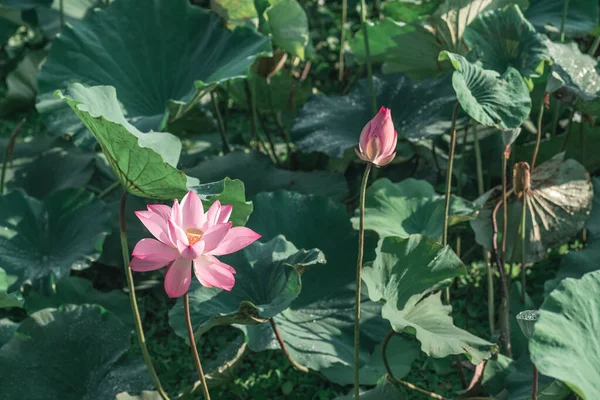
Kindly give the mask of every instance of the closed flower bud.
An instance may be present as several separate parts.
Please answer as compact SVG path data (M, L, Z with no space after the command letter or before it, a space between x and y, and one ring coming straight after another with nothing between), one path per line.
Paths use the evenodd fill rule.
M391 115L391 110L384 107L382 107L376 116L365 125L360 135L359 148L355 150L358 157L364 161L371 163L378 167L384 166L390 163L396 155L397 133L394 128Z

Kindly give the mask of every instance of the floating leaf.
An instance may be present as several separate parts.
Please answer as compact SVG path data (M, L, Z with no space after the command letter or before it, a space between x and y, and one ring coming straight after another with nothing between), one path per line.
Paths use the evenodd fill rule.
M466 29L464 33L464 39L472 50L474 57L481 62L483 68L503 73L510 67L517 69L524 78L538 77L543 73L544 63L551 59L543 35L537 33L534 28L525 18L517 5L512 5L502 9L498 9L479 15Z
M346 197L348 189L347 184L342 174L325 171L306 172L302 171L291 171L277 168L267 156L258 152L233 152L228 154L204 161L193 167L185 170L185 173L202 181L212 181L225 176L243 181L246 188L247 195L251 197L261 192L268 192L283 189L309 194L316 194L333 198L334 200L341 201Z
M69 134L79 141L85 128L53 94L58 89L63 90L74 81L88 86L107 85L115 87L128 121L143 131L160 129L168 101L173 100L184 104L191 100L196 91L206 89L231 79L245 77L249 67L258 56L270 54L269 39L247 28L239 28L232 32L220 26L222 21L218 15L191 4L186 0L153 0L142 3L131 1L115 1L109 8L97 10L80 23L65 26L53 45L38 79L40 92L37 108L44 116L49 130L56 135ZM194 107L182 106L181 113ZM171 119L181 117L169 115Z
M98 257L105 237L110 230L109 213L104 203L94 198L92 194L83 190L67 189L52 194L42 201L31 198L18 191L0 197L0 267L5 269L12 283L10 287L15 289L28 280L35 280L53 273L58 278L68 275L70 269L83 269Z
M591 208L593 193L589 175L579 163L571 159L565 161L563 152L535 168L531 176L531 187L527 195L526 248L525 263L532 263L543 259L547 249L561 245L577 234L584 226ZM471 221L471 226L475 232L477 242L488 249L492 247L492 211L501 198L501 187L495 187L475 201L483 206L477 219ZM520 259L521 241L514 238L518 235L518 228L521 222L522 201L514 196L510 196L508 203L508 215L507 246L506 250L507 260ZM502 232L503 206L500 206L497 215L498 231Z
M568 5L564 28L566 33L574 36L588 33L598 24L598 2L594 0L570 0ZM550 25L553 28L554 32L558 32L561 26L563 12L565 5L564 0L529 0L530 5L525 14L528 20L537 28L542 30Z
M531 109L531 101L527 86L519 72L510 66L503 75L493 71L484 69L468 61L460 55L442 51L439 56L440 60L450 60L455 69L452 80L455 91L462 108L474 119L484 125L505 129L517 128L528 116Z
M445 201L443 196L437 194L432 186L427 181L409 178L397 183L393 183L385 177L376 181L368 188L365 203L365 229L377 231L380 237L397 236L405 238L412 234L421 234L439 240L442 234ZM450 226L474 219L477 215L477 205L456 196L452 196L449 214L449 222ZM359 221L358 217L354 217L352 221L354 228L358 228Z
M341 159L345 153L358 145L358 140L362 127L373 117L369 100L369 89L366 78L357 83L347 96L314 96L300 111L291 135L299 148L307 152L321 152ZM373 79L377 98L377 104L391 108L393 121L399 136L403 136L414 140L446 133L451 125L452 109L457 100L448 78L427 80L419 83L412 82L408 77L401 75L381 76L376 74Z
M47 296L35 291L28 293L26 301L26 310L30 314L45 308L57 308L62 305L69 304L81 305L84 304L96 304L101 306L112 312L117 317L127 324L133 325L132 313L130 308L128 296L121 291L115 290L108 292L101 292L93 288L93 283L86 279L73 276L56 281L55 294L51 296Z
M382 316L390 321L395 332L404 332L415 336L421 343L421 350L431 356L439 358L454 354L465 354L476 365L483 360L489 358L495 350L495 346L453 325L451 315L451 306L443 306L439 294L429 295L438 288L442 281L465 274L465 266L449 247L443 247L432 239L419 235L412 235L408 238L388 237L380 240L376 258L372 265L365 265L363 275L371 300L383 302Z
M7 293L8 287L8 281L6 272L0 267L0 309L5 308L17 307L21 308L23 305L23 299L20 292L11 293ZM2 345L1 340L0 342L0 348Z
M188 179L184 173L176 169L181 149L181 144L178 138L168 133L154 132L143 134L126 120L117 100L115 88L108 86L99 86L88 88L79 84L70 85L68 95L57 91L57 96L66 102L81 120L92 132L98 141L111 167L125 189L133 195L154 199L170 199L183 197L187 192Z
M304 60L306 56L306 46L309 45L310 31L309 33L308 19L304 10L297 0L271 0L271 5L266 9L265 13L273 43L284 50Z
M222 261L232 266L236 271L236 284L230 292L215 288L207 288L195 283L189 293L192 323L195 331L200 334L218 325L244 324L255 324L262 323L284 311L299 294L301 287L300 275L305 268L325 263L325 258L318 249L300 250L281 236L277 236L267 243L256 243L239 252L221 258ZM169 313L170 323L176 333L183 338L187 337L183 301L178 301Z
M596 295L600 290L600 270L585 275L580 279L567 278L561 282L559 286L546 297L540 309L539 318L534 327L533 335L530 340L531 359L541 373L565 382L575 393L583 399L591 400L595 399L600 390L600 371L597 367L600 356L600 340L597 334L600 330L600 298Z
M98 306L87 305L81 306L68 305L59 309L47 309L37 312L21 323L14 337L0 349L0 373L3 378L3 383L0 387L1 398L37 399L42 392L45 399L113 399L116 394L122 391L140 391L151 386L151 381L141 357L132 358L126 355L131 345L130 328L115 316Z

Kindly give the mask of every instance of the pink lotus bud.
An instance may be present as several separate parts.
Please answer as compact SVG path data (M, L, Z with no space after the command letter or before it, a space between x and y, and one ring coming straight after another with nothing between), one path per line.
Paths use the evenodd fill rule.
M391 116L391 110L384 107L382 107L376 116L365 125L360 135L359 148L355 150L359 158L378 167L384 166L390 163L396 155L397 133L394 128Z

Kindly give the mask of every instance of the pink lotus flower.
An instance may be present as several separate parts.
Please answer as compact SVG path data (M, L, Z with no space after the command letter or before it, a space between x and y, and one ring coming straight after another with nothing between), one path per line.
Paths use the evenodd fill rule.
M232 205L222 205L216 200L205 214L200 198L191 190L182 200L180 205L176 198L172 207L160 204L148 205L147 211L136 211L136 215L156 239L146 238L139 241L133 251L133 258L130 263L131 269L138 272L152 271L167 266L164 285L167 295L173 298L182 296L190 289L192 266L197 279L204 287L216 287L229 291L235 285L234 268L218 260L215 256L230 254L246 247L260 238L260 235L248 228L242 227L231 227L232 223L228 221L232 211Z
M391 110L382 106L377 115L365 125L360 136L359 149L354 149L358 157L364 161L369 162L378 167L384 166L390 163L396 155L397 133L394 128L391 116Z

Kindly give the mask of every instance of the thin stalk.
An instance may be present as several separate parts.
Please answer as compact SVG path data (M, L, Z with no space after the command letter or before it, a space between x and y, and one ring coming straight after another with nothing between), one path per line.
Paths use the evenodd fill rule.
M213 89L210 93L212 103L214 111L218 121L219 129L220 136L221 136L223 152L226 154L230 152L230 149L228 141L225 127L223 119L220 110L219 111L218 99Z
M564 0L564 3L562 15L560 29L560 40L561 42L565 42L565 25L567 17L569 4L569 0Z
M343 81L344 71L344 54L345 32L345 27L347 20L347 0L343 0L342 5L342 23L341 30L340 45L339 66L339 70L338 79L341 83Z
M452 116L451 135L451 140L449 152L449 158L448 167L446 175L446 182L445 205L442 238L442 245L445 246L448 244L448 237L449 215L453 168L457 135L456 128L456 123L458 112L460 107L458 101L454 108ZM450 302L450 289L448 286L445 291L445 300L448 305Z
M292 151L291 144L291 139L288 135L283 125L280 121L277 113L272 103L271 94L271 87L270 83L267 83L267 87L268 95L267 97L269 106L271 113L272 118L273 118L282 138L286 144L286 147L288 158Z
M13 152L16 139L22 128L22 127L26 120L24 117L17 125L13 131L8 141L0 177L0 195L3 194L6 175L6 171L9 163L12 158L12 154Z
M585 159L586 153L585 144L584 123L583 118L580 122L579 126L580 146L580 163L584 165L585 165Z
M554 108L554 112L552 124L551 130L552 128L552 137L556 136L557 132L558 124L560 117L561 110L562 106L561 102L557 99Z
M192 353L197 371L199 375L204 396L204 400L210 400L210 396L206 380L201 363L195 340L191 319L189 303L189 296L187 292L184 296L184 312L188 334L188 339L190 343L190 348L192 349Z
M285 356L293 367L298 370L302 372L308 373L309 369L295 361L290 355L284 342L280 332L274 320L271 318L269 321L271 325L272 329L281 348Z
M496 263L500 273L502 294L501 302L502 316L501 314L504 340L505 344L506 355L512 358L512 353L510 329L510 324L508 302L508 284L503 262L502 262L498 251L497 236L498 232L497 219L497 213L501 204L503 204L502 200L497 202L492 214L492 225L493 229L492 242L492 249L493 257Z
M390 379L409 388L427 396L434 399L443 400L448 400L442 396L432 392L425 390L414 385L410 383L399 379L395 377L392 370L387 358L386 352L387 346L391 338L394 336L395 332L394 330L390 330L382 343L382 357L388 375Z
M526 191L523 195L520 230L521 234L521 303L525 305L526 299L526 265L525 261L526 253L526 228L527 206L527 194Z
M367 17L366 0L361 0L361 21L363 30L365 51L367 70L368 79L371 98L371 103L372 113L374 116L377 112L376 103L376 98L373 80L372 66L370 52L370 47L368 37L366 18Z
M251 135L250 140L251 142L257 138L256 110L254 106L254 102L249 83L247 78L244 82L244 86L248 108L250 112Z
M108 7L110 4L110 0L106 0L105 2L105 6Z
M121 196L120 205L120 212L119 216L120 224L120 237L124 267L128 288L130 302L130 306L132 311L136 331L142 355L151 377L159 394L163 400L170 400L162 386L159 378L155 370L147 347L141 319L137 303L132 273L129 264L129 253L126 230L126 223L125 210L127 193L125 190Z
M98 198L101 199L105 198L105 197L111 193L121 185L122 184L118 181L117 181L108 186L108 187L98 194Z
M359 400L360 395L359 390L359 361L360 329L360 315L361 293L361 280L363 256L364 244L364 214L366 191L368 180L373 164L368 163L365 170L362 181L360 195L360 207L359 234L358 251L356 273L356 289L355 312L354 339L354 396L355 400Z
M476 168L478 188L478 192L480 196L484 194L485 190L483 174L482 160L480 144L478 134L477 127L474 123L473 128L474 147L476 162Z
M267 137L267 140L273 156L274 160L276 164L280 164L279 158L278 158L272 137L270 132L264 119L263 117L259 118L259 119L264 132Z
M532 400L537 400L538 398L537 393L538 395L538 371L535 365L536 364L532 364Z
M506 250L507 242L508 222L507 185L507 164L508 160L505 153L503 154L502 165L503 172L502 173L502 195L503 217L503 224L501 248L501 258L503 267L506 263Z
M590 49L588 54L593 57L594 57L597 51L600 44L600 35L598 35L595 39Z
M538 119L537 124L537 132L536 143L534 151L532 156L531 167L531 173L532 175L535 166L538 153L541 141L542 133L542 126L543 116L545 108L545 103L543 98L541 101Z
M60 0L59 3L60 24L61 29L63 27L64 27L65 22L64 13L64 0Z
M567 129L561 148L561 152L565 151L571 134L573 124L573 120L576 112L575 105L574 106L568 121L568 125Z

